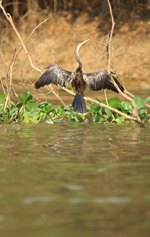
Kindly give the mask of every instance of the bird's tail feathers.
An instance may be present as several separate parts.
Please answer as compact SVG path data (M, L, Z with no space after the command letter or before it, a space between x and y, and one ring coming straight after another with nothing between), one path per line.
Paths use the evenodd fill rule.
M83 96L83 94L76 94L74 99L72 105L74 112L82 113L82 114L87 112L86 106Z

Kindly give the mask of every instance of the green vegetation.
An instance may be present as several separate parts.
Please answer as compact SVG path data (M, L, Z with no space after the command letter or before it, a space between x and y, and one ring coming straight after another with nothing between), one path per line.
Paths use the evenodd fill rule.
M27 92L19 96L21 103L17 103L16 101L11 101L11 108L7 107L4 111L5 95L2 93L0 93L0 123L40 123L38 122L53 123L58 121L77 122L88 122L111 123L119 123L117 124L127 123L128 121L126 118L106 108L103 108L96 104L89 102L91 106L87 106L87 110L88 110L87 114L79 114L74 112L71 106L60 106L56 108L53 108L52 104L47 102L33 103L33 96ZM138 111L142 122L146 123L150 123L150 115L147 110L146 105L147 102L150 102L150 96L145 100L139 97L134 97L134 100L137 106ZM130 103L125 101L121 102L121 100L117 98L112 98L108 100L108 105L119 110L120 111L126 114L131 115L133 111L133 107ZM96 99L99 101L101 100Z

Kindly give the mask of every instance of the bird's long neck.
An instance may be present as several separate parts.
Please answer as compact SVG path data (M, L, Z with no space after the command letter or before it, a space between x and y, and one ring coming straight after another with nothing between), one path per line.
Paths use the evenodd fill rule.
M88 41L88 40L85 41L77 45L76 46L74 52L75 59L76 59L79 64L79 68L82 69L83 69L84 66L82 61L79 55L79 50L82 45Z
M79 66L82 70L84 66L82 61L79 55L79 49L81 45L79 44L75 47L74 54L75 58L78 63L79 63Z

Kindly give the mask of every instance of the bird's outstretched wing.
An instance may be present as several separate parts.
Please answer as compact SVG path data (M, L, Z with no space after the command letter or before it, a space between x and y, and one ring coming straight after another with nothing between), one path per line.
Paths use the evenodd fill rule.
M114 91L118 93L118 91L112 82L110 77L107 71L107 70L104 69L93 73L85 73L84 71L83 76L83 77L90 89L95 91L103 89L108 89ZM115 77L113 73L112 72L112 77L113 77L116 83L121 90L122 91L124 91L124 87L121 84Z
M40 89L38 88L45 86L43 85L47 85L51 83L56 85L60 85L61 87L65 86L65 81L67 81L71 76L72 72L65 70L57 65L52 65L48 67L47 68L47 69L37 81L34 86L36 87L34 88Z

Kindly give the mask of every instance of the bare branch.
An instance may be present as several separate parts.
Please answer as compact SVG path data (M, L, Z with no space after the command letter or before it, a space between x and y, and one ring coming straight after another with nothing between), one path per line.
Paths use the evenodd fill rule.
M87 101L89 101L96 104L100 105L100 106L108 109L118 114L119 114L129 120L132 120L138 123L141 127L145 127L143 123L138 121L137 118L133 117L132 117L129 115L125 114L122 112L112 107L110 107L110 106L98 101L93 99L89 97L85 97L84 95L84 99ZM62 89L64 90L70 94L74 96L75 94L75 93L65 88Z
M140 125L141 127L145 127L143 123L142 123L138 113L137 107L134 100L125 94L126 92L127 94L127 92L126 88L124 92L122 92L116 83L114 79L111 74L111 54L112 50L111 49L112 41L112 37L114 29L115 24L113 15L111 5L109 0L107 0L109 7L110 14L112 23L111 31L108 44L108 72L110 75L112 81L115 86L121 95L130 101L133 106L134 110L134 115L136 116L137 120L137 121Z
M112 38L115 24L113 15L111 5L109 0L107 0L109 7L111 18L112 23L110 37L109 35L108 46L108 72L110 75L111 67L111 56L112 52L111 48L112 44Z
M30 55L24 42L23 41L23 40L20 35L16 27L13 22L11 15L7 13L6 12L3 6L2 5L2 0L0 0L0 8L2 9L3 13L8 21L9 21L12 27L21 43L22 47L24 50L29 61L31 67L35 70L41 73L42 75L42 70L41 70L34 65ZM51 85L50 86L51 92L58 98L63 105L65 104L62 100L58 94L56 94L56 93ZM27 39L26 42L28 41L34 32L41 24L45 23L48 19L46 19L46 20L42 22L37 26L35 27ZM20 47L19 52L21 49ZM17 55L19 53L18 51Z
M55 66L56 62L56 61L54 53L54 49L53 48L52 53L53 63Z

